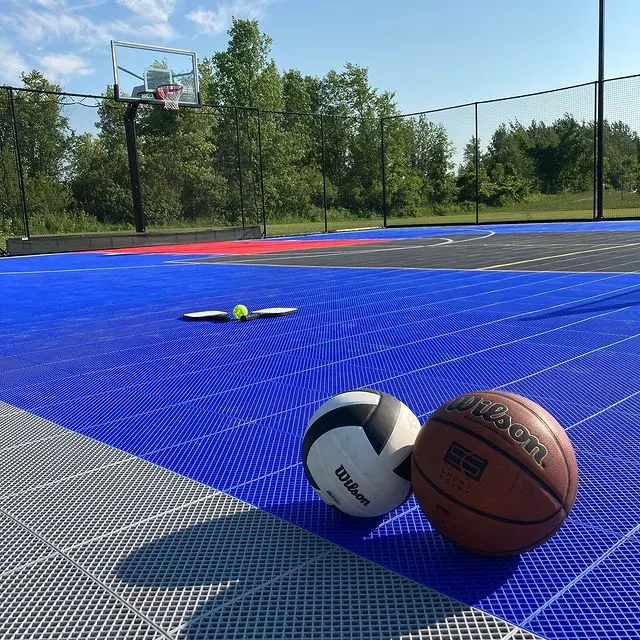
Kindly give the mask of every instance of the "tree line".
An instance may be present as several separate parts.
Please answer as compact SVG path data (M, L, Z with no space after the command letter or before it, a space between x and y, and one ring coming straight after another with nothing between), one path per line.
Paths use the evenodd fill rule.
M380 218L383 204L382 142L388 213L394 217L417 217L469 210L478 201L482 207L504 208L543 195L590 192L594 182L594 122L578 121L570 112L552 122L505 122L496 129L480 153L480 141L470 138L459 162L447 128L425 115L401 118L393 93L372 88L366 68L349 63L340 71L331 70L323 77L305 76L297 70L279 71L270 56L272 40L260 31L257 21L233 20L227 48L199 61L201 96L206 107L175 112L144 106L139 107L136 124L139 161L145 214L150 227L260 224L263 208L269 223L321 220L325 203L334 219ZM125 104L114 101L112 88L108 87L97 108L94 133L74 133L60 96L46 92L61 90L36 69L22 76L23 87L36 92L17 91L12 100L9 90L0 90L0 236L22 232L22 219L13 112L16 117L22 174L32 234L126 228L134 224L124 123ZM631 192L640 188L640 139L627 123L605 122L605 187Z

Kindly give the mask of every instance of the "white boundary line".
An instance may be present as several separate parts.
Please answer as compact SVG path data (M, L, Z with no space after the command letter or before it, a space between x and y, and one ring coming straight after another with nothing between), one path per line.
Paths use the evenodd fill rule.
M628 244L608 246L594 249L590 249L567 253L547 256L508 263L493 265L486 267L479 268L478 270L483 270L496 269L515 265L559 258L596 252L608 250L625 248L635 246L639 246L640 242L636 242Z

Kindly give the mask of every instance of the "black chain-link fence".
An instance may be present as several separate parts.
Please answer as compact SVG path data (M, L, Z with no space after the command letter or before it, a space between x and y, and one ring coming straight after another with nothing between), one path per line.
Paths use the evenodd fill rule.
M640 75L606 81L604 99L605 105L603 110L606 118L604 125L604 156L603 169L605 189L604 194L605 218L640 217Z
M134 212L138 187L145 230L259 226L266 236L303 234L344 229L418 224L473 223L594 219L596 210L596 82L558 90L380 119L264 111L239 107L213 106L172 111L142 104L135 115L136 166L131 164L125 121L126 104L107 96L90 96L0 87L0 237L139 229ZM604 184L604 218L640 218L640 75L605 81L603 180Z

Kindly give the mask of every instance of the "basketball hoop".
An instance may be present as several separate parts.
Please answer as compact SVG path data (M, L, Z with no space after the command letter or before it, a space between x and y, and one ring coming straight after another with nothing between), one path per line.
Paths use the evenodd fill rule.
M165 109L178 110L179 108L179 101L184 88L183 85L177 84L166 84L158 86L155 90L154 95L157 100L163 101Z

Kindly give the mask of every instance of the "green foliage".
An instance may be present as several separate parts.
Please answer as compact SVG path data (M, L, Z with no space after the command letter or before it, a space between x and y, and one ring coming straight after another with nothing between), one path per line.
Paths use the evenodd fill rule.
M206 107L175 112L141 105L136 117L137 145L144 209L149 227L161 228L262 224L265 217L270 229L317 230L324 228L325 207L330 228L381 223L383 199L382 134L383 130L387 205L390 220L433 221L444 215L461 222L475 219L476 198L482 219L517 219L518 215L538 217L555 208L561 217L587 217L592 206L594 138L594 122L580 122L569 112L552 122L503 122L488 139L486 149L472 137L463 149L454 149L452 134L434 115L400 117L393 93L373 88L366 68L347 62L341 70L330 69L323 77L305 76L295 68L280 72L271 56L271 38L261 32L256 21L233 19L226 48L200 60L200 90ZM132 198L124 123L125 105L113 100L113 90L108 88L96 111L95 133L76 135L70 127L55 86L36 70L22 76L24 88L38 91L16 91L14 100L27 205L33 234L133 227ZM605 122L605 181L608 207L638 207L638 197L630 192L640 189L640 137L624 122ZM22 234L23 217L16 159L16 144L9 91L0 91L0 235Z

